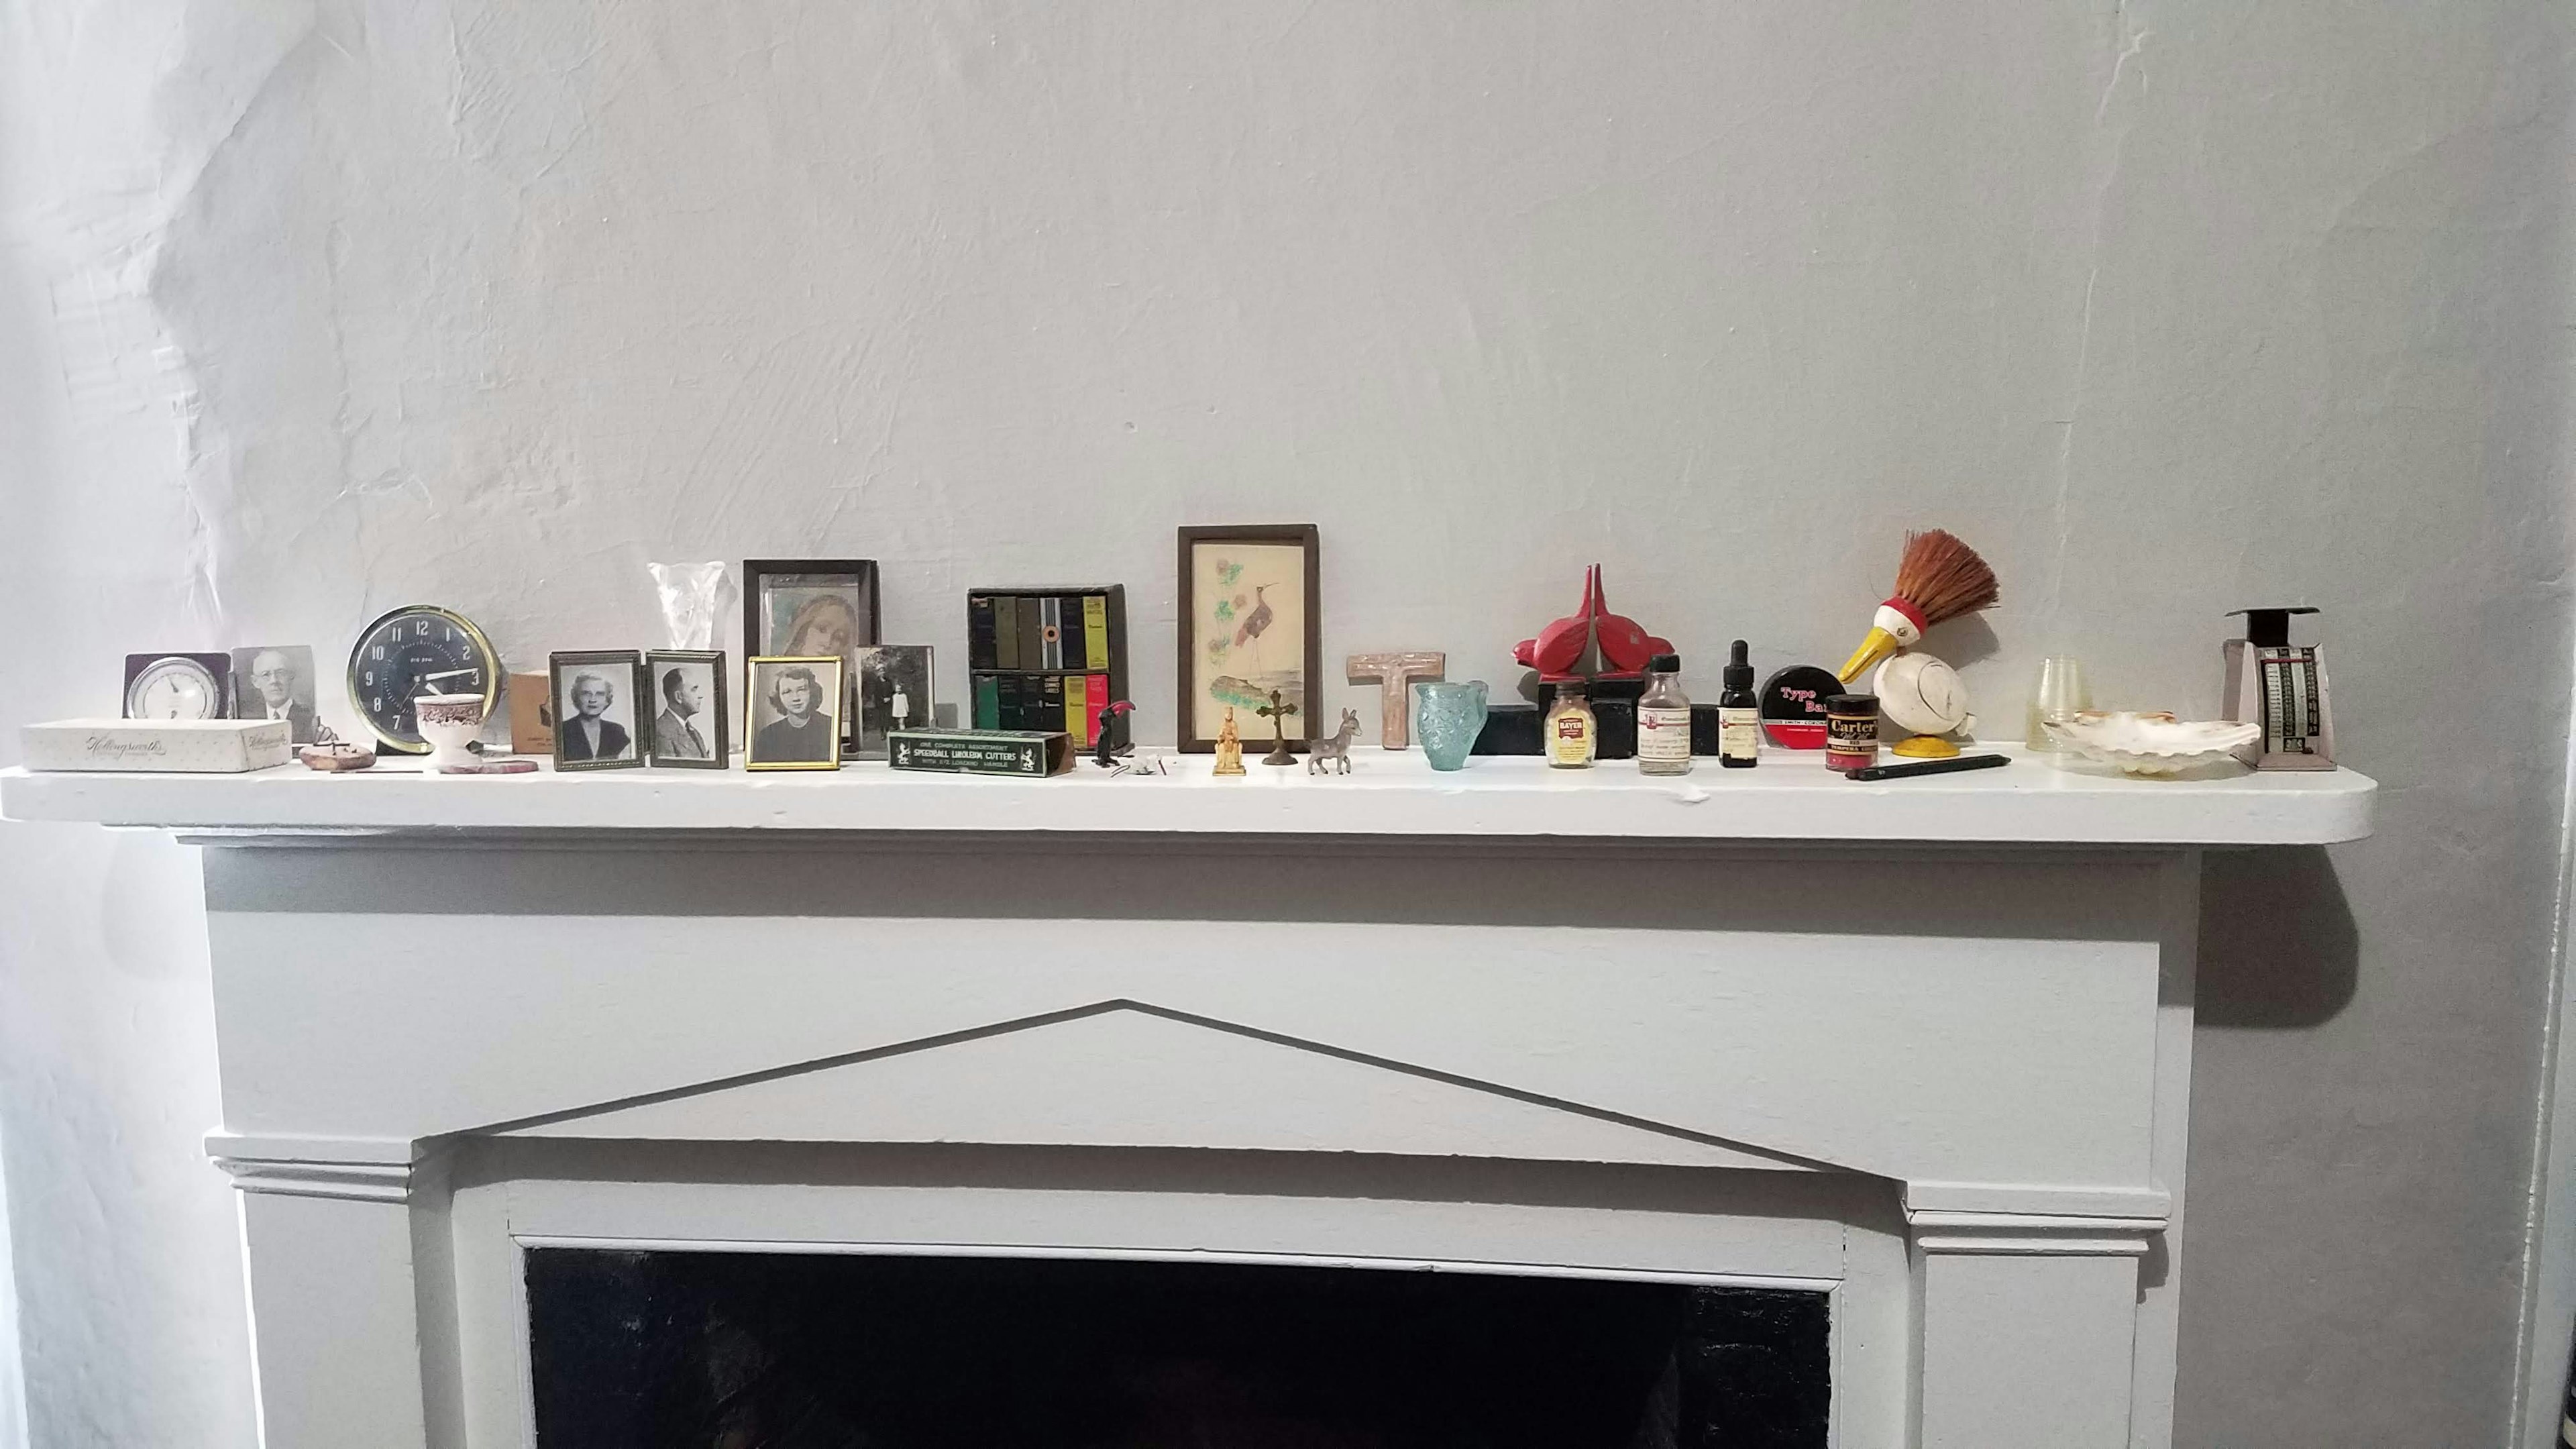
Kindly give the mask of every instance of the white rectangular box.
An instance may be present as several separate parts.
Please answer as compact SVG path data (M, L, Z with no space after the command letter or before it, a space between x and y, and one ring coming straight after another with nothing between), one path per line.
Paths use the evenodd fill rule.
M287 720L174 720L78 719L23 725L21 735L25 768L36 771L106 771L196 773L240 773L287 764L294 758Z

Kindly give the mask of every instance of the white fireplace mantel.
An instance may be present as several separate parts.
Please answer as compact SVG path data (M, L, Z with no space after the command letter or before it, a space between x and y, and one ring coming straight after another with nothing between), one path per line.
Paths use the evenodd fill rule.
M204 850L224 1120L208 1146L241 1190L265 1444L491 1447L527 1443L527 1362L518 1255L532 1243L623 1243L755 1251L1089 1254L1644 1276L1799 1286L1833 1293L1836 1444L2133 1449L2169 1443L2200 851L2333 843L2367 834L2374 785L2350 771L2156 783L2072 772L2033 759L1988 772L1862 786L1801 757L1653 782L1615 765L1572 777L1515 759L1436 777L1414 757L1362 750L1348 780L1263 769L1229 783L1190 757L1169 778L1014 781L894 775L879 765L808 777L650 771L524 777L0 775L8 817L171 828Z
M1113 776L1086 763L1071 775L1040 781L895 772L877 763L831 772L636 770L476 778L425 775L403 762L356 774L327 774L293 766L241 776L1 772L0 805L10 817L247 833L345 831L1032 831L1131 834L1424 835L1499 838L1566 836L1686 841L1869 841L2152 846L2318 844L2366 836L2375 783L2352 771L2246 774L2217 779L2139 780L2005 748L2017 761L2005 768L1895 781L1854 783L1824 768L1820 754L1770 755L1753 771L1724 770L1710 760L1686 777L1653 779L1617 762L1579 773L1549 769L1537 758L1486 757L1454 775L1431 771L1418 753L1356 749L1353 775L1327 779L1250 763L1243 779L1212 778L1209 756L1165 757L1172 776Z

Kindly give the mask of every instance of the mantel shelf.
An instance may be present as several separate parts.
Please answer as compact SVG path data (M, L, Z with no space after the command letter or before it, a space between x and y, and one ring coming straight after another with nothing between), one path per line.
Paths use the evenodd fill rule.
M894 772L881 763L857 763L837 772L754 774L741 771L634 770L489 777L427 775L401 760L355 774L322 774L294 765L242 776L0 772L0 815L23 821L67 821L251 835L597 831L1043 832L1341 836L1634 838L1639 840L1776 841L2152 846L2328 844L2368 836L2376 783L2356 772L2234 774L2210 780L2133 780L2036 755L1999 769L1864 785L1826 770L1820 756L1768 754L1755 771L1725 771L1709 760L1681 779L1641 777L1628 762L1563 773L1534 758L1480 758L1460 774L1433 773L1418 753L1355 749L1352 775L1328 778L1251 763L1246 779L1213 779L1210 756L1169 756L1172 775L1113 777L1085 762L1074 775L1039 781Z

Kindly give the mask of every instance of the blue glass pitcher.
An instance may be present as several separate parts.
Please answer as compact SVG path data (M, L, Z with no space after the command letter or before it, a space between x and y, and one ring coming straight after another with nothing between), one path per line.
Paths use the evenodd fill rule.
M1488 685L1482 680L1458 682L1432 681L1416 683L1416 732L1432 769L1443 771L1463 770L1486 721L1489 701Z

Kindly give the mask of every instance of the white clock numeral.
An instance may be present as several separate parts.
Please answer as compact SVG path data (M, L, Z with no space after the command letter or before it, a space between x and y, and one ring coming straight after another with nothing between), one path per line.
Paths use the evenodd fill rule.
M429 633L429 624L425 620L415 622L415 638L427 638Z
M384 646L378 645L372 649L372 659L381 663L386 657L386 650Z
M384 700L382 696L378 695L371 699L370 708L376 710L381 710L384 706Z
M363 680L364 684L371 686L375 683L375 676L374 671L370 670L364 673Z

